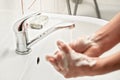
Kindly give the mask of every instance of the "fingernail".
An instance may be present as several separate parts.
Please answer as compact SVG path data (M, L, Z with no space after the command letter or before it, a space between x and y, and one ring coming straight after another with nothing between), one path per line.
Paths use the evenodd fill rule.
M59 49L62 49L62 46L65 44L61 41L57 41L57 45Z
M64 52L67 53L69 53L71 49L68 45L61 41L58 41L57 44L59 49Z
M64 42L61 41L57 41L57 45L64 45Z
M54 61L53 57L50 56L46 56L46 60L49 61Z

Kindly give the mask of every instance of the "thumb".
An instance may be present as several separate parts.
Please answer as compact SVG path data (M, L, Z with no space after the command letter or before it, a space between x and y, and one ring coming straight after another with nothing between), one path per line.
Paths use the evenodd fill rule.
M66 53L70 53L72 50L70 46L61 41L57 41L57 45L60 50Z

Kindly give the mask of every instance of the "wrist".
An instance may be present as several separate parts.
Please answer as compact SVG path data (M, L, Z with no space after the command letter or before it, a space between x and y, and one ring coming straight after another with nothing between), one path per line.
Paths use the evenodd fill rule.
M96 63L92 68L93 75L100 75L105 74L105 69L104 69L106 65L107 64L103 61L105 60L101 58L97 58L96 62L97 61Z

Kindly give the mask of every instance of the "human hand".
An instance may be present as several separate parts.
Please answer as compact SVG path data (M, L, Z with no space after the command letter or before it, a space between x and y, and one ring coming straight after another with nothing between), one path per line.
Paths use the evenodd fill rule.
M100 48L99 44L94 41L93 38L94 40L94 35L90 36L84 36L79 38L75 40L70 43L69 44L72 49L77 52L80 53L88 55L88 56L97 57L101 54L100 49Z
M58 41L57 44L60 50L61 51L57 51L54 55L55 56L47 56L46 58L55 68L55 69L67 78L74 77L82 76L93 75L93 72L91 72L92 68L96 63L96 58L89 57L85 55L75 52L70 46L60 41Z
M75 40L69 44L73 50L74 50L79 53L85 52L89 47L91 47L93 42L88 38L90 37L84 36L81 37Z

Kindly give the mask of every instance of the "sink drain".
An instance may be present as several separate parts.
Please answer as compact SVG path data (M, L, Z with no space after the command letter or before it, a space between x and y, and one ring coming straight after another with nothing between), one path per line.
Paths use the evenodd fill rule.
M39 56L38 58L37 56L37 64L39 64L40 60Z

